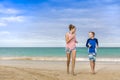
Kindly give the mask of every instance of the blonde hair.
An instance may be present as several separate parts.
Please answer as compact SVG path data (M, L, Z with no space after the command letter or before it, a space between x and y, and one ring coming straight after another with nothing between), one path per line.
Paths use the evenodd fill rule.
M95 36L95 32L88 32L91 33Z

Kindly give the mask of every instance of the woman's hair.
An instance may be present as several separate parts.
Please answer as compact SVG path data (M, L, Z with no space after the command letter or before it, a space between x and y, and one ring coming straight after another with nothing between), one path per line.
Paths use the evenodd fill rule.
M95 32L88 32L91 33L95 36Z
M69 28L70 31L75 28L75 26L71 24L70 23Z

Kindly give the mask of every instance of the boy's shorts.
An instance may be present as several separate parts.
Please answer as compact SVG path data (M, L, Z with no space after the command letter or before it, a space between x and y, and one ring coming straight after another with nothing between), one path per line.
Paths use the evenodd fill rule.
M87 55L89 56L89 60L95 62L96 60L96 55L91 54Z
M72 49L66 48L66 53L67 53L71 54L73 50L76 50L76 47Z

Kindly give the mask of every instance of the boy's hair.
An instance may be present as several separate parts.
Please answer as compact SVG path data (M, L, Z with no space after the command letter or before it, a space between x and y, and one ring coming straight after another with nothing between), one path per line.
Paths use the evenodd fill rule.
M90 33L94 34L92 35L95 36L95 32L88 32Z
M75 26L71 24L70 23L69 28L70 31L75 28Z

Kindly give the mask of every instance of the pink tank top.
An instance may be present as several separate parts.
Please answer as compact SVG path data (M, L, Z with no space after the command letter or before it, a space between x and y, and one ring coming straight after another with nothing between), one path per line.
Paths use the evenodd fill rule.
M70 50L75 48L76 46L76 37L75 37L68 43L66 43L66 48L69 48ZM72 38L72 34L70 33L68 33L69 38Z

